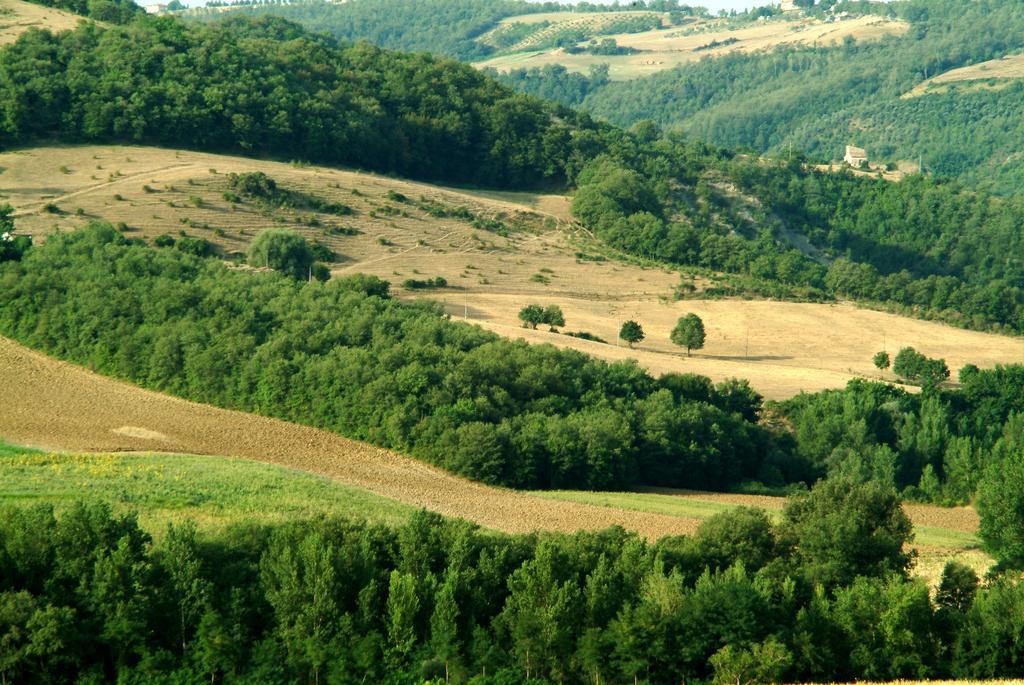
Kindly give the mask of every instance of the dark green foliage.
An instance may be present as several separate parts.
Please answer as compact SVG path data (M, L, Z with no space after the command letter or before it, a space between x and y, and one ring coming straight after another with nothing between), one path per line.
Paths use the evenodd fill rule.
M963 83L946 92L905 99L900 97L928 78L956 68L1019 52L1024 43L1024 19L1015 0L989 0L965 5L957 0L913 0L896 4L846 2L845 11L896 16L912 23L908 33L875 41L845 41L842 45L780 48L766 53L736 52L682 66L645 78L610 83L588 95L582 107L593 114L624 126L646 119L681 128L689 135L726 147L782 152L793 146L824 162L840 158L845 144L866 147L874 161L924 160L926 170L1014 194L1020 187L1022 164L1005 156L1021 137L1020 123L1009 114L1020 105L1021 85L992 78L988 83L1002 87L985 89Z
M579 331L575 332L567 331L564 334L569 336L590 341L607 344L607 341L597 336L586 331Z
M963 628L947 632L946 604L932 604L926 585L899 577L862 575L831 593L805 585L798 560L772 544L776 532L762 513L740 512L732 519L741 529L729 530L727 517L717 519L693 539L668 539L653 545L620 529L564 535L508 536L422 511L396 529L338 518L290 521L272 526L244 524L215 535L199 533L191 521L174 524L154 542L131 516L117 516L103 504L72 503L57 517L48 505L0 508L0 677L8 682L285 683L348 682L419 683L425 678L496 685L515 682L553 683L632 682L634 678L656 685L703 680L787 682L963 676L995 678L1020 675L1018 623L1024 611L1024 591L1008 579L975 591L973 602L957 611ZM758 573L730 556L755 554L764 565Z
M14 235L15 225L12 215L14 209L8 204L0 204L0 262L20 260L32 245L32 236Z
M272 229L261 232L251 244L247 254L247 260L250 265L258 267L268 267L299 280L309 279L315 257L309 244L300 234L284 229Z
M819 482L808 494L797 496L787 504L782 535L784 544L792 545L810 582L828 587L847 585L859 574L882 577L891 573L906 575L913 557L904 550L904 545L913 539L912 527L895 492L875 483L857 484L841 478Z
M214 245L206 239L183 236L178 239L174 244L175 248L193 256L202 257L213 255L215 251Z
M978 486L976 505L981 519L980 535L987 550L1000 562L1014 568L1024 568L1024 451L1016 446L1012 452L993 462Z
M544 308L541 322L548 325L553 332L557 327L561 327L566 325L565 317L559 305L551 304Z
M891 364L890 355L884 351L880 351L875 354L872 360L875 367L882 371L883 371L889 368Z
M686 348L688 357L692 349L703 349L706 335L703 322L696 314L690 313L680 318L670 335L670 338L673 344Z
M588 94L606 85L609 81L607 65L597 65L592 67L587 75L571 72L561 65L553 64L527 69L513 69L506 73L501 73L494 70L486 70L487 74L503 84L522 92L570 107L578 107L584 100Z
M893 372L897 375L912 382L920 383L926 387L932 387L948 379L950 374L944 360L938 359L931 359L918 352L911 347L906 347L901 349L894 359L892 365Z
M630 320L623 323L620 329L619 338L627 342L631 347L636 343L640 342L646 337L640 324L635 321Z
M504 17L546 10L545 6L518 0L419 0L414 3L403 0L376 0L372 3L360 2L338 4L318 1L272 5L241 6L237 11L258 15L269 14L296 22L316 31L324 32L346 41L365 41L384 48L451 56L467 62L484 57L493 49L475 39L495 26ZM219 6L215 0L210 6Z
M419 290L420 289L435 289L444 288L448 286L447 280L439 276L431 279L407 279L402 282L402 286L407 289Z
M860 481L874 480L901 489L906 496L952 504L969 502L986 472L997 473L1023 442L1024 424L1019 416L1024 412L1024 366L1014 365L974 371L964 377L961 390L932 389L929 393L913 394L879 383L852 380L844 391L832 391L800 396L777 405L792 424L798 452L820 474L840 475ZM992 526L994 536L1001 526ZM995 475L991 483L998 488Z
M308 249L301 249L303 261L286 258L280 266L298 280L231 270L218 261L197 259L178 250L158 250L131 243L109 226L95 225L69 235L58 234L0 270L0 331L25 343L132 382L199 401L305 423L400 450L471 477L515 487L612 489L636 482L683 487L719 488L757 477L763 460L787 453L732 392L691 399L669 389L631 363L605 364L580 353L504 340L474 327L448 322L437 304L404 305L387 298L387 284L366 275L306 285ZM276 233L264 232L253 250L277 241ZM287 247L302 242L286 237Z
M523 327L528 327L535 330L539 324L543 323L544 315L544 308L536 304L531 304L523 307L519 312L518 317L523 323Z

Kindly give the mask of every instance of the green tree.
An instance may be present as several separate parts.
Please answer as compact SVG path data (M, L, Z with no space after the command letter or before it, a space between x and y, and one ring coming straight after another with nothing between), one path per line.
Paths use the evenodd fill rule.
M284 229L271 229L260 233L252 243L247 254L248 264L258 267L268 267L298 280L306 280L310 277L314 260L312 251L308 243L300 234Z
M544 308L536 304L530 304L523 307L519 312L518 317L523 323L523 327L528 327L535 330L539 324L544 323L545 317L545 312Z
M906 575L913 561L913 554L904 550L913 537L913 526L902 507L901 501L893 490L872 482L858 484L842 478L820 481L809 493L792 496L785 507L781 535L784 544L789 545L808 579L828 587L847 585L857 576L883 576L893 573Z
M714 682L720 685L756 685L781 682L792 662L792 655L784 644L773 638L754 644L747 648L734 644L727 645L713 655L710 660L715 675Z
M703 349L706 335L703 322L697 314L689 313L679 319L675 327L671 333L670 338L675 345L686 348L688 357L692 349Z
M965 564L955 561L948 561L945 565L935 597L935 603L942 609L965 613L970 609L978 590L979 578L975 571Z
M450 682L451 662L458 658L459 641L458 636L458 624L459 610L456 594L456 588L458 584L458 571L449 571L435 596L434 610L430 622L430 645L436 657L444 663L445 671L445 681Z
M1017 447L1010 453L989 467L979 485L975 504L980 517L979 533L985 549L1001 563L1014 568L1024 568L1024 449Z
M645 337L644 331L639 323L630 319L622 325L619 334L620 339L626 341L632 349L634 344L642 341Z
M890 355L884 351L880 351L874 355L873 360L874 365L881 371L883 371L889 368L891 364Z
M543 323L548 325L553 333L557 327L565 326L565 320L564 315L559 305L551 304L544 309L542 320Z
M166 533L163 558L163 565L169 575L174 604L177 606L179 635L181 653L184 657L188 651L188 642L204 612L212 590L210 584L203 576L202 562L199 555L195 524L191 520L177 526L170 524Z
M416 588L416 579L410 574L392 571L390 575L387 602L387 631L390 647L391 658L395 666L404 666L417 642L416 620L420 607L420 602Z
M12 215L14 211L10 204L0 204L0 262L20 260L32 243L31 236L17 236L13 234L15 226Z
M316 685L333 652L339 611L337 599L338 578L334 564L335 548L318 533L310 533L297 540L283 531L272 542L260 562L261 584L267 601L274 610L278 634L287 648L289 658L296 669L308 672L311 680Z

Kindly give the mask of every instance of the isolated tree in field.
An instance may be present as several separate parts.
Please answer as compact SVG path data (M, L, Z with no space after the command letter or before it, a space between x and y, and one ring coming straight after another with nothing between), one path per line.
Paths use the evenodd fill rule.
M880 351L874 355L873 360L874 365L881 371L883 371L889 368L891 364L890 355L884 351Z
M520 311L518 317L523 323L523 327L528 327L535 330L539 324L544 323L545 317L545 310L539 305L531 304L523 307Z
M646 336L640 324L635 321L631 320L624 323L620 330L619 337L628 343L631 349L635 343L642 341Z
M554 332L557 327L565 326L565 318L560 306L553 304L545 308L543 314L543 323L549 325L551 331Z
M313 252L306 240L300 234L287 230L267 230L257 236L248 250L247 259L250 265L258 267L265 266L300 280L306 280L310 275L314 260Z
M895 374L909 381L919 383L926 388L933 388L950 377L950 373L944 359L931 359L920 353L910 346L901 349L893 361L892 368Z
M704 325L700 317L692 313L690 313L679 319L671 334L670 339L675 345L686 348L688 357L692 349L703 349L706 335Z
M894 373L902 378L910 380L916 380L919 376L927 359L925 356L919 353L913 347L903 347L897 354L893 361L892 368Z

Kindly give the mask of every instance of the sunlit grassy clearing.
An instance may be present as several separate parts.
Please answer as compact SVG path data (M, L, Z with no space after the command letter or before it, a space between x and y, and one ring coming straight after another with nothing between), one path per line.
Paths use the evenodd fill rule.
M136 511L144 528L159 535L168 522L191 518L204 530L218 531L243 520L269 523L325 514L364 518L373 523L402 524L414 511L413 507L310 474L246 460L218 457L147 454L56 454L25 450L0 443L0 503L19 504L46 502L59 510L77 499L99 499L108 502L118 511Z

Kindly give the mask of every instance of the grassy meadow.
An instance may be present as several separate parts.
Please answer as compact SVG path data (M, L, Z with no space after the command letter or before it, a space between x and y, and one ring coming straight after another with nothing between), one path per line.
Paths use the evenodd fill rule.
M243 520L271 523L322 515L342 515L385 524L399 524L405 521L417 508L318 476L281 467L242 459L205 456L124 453L116 454L61 454L21 448L0 442L0 504L49 503L58 510L79 499L98 499L109 503L117 511L135 511L146 530L159 536L168 523L191 518L204 530L215 533Z

